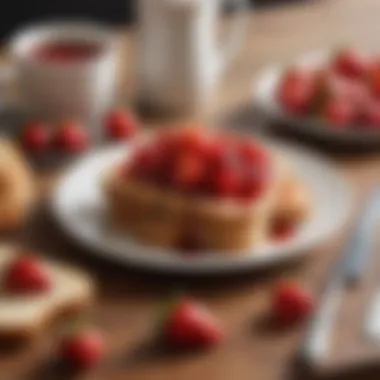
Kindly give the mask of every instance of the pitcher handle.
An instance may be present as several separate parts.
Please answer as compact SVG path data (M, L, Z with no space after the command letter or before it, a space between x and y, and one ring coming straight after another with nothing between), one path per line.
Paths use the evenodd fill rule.
M246 11L250 9L250 0L226 0L224 1L220 0L221 5L228 4L237 5L235 10L237 13L229 34L226 44L221 53L220 60L220 70L222 71L226 68L233 58L238 50L243 39L247 32L249 23L249 17L250 13Z

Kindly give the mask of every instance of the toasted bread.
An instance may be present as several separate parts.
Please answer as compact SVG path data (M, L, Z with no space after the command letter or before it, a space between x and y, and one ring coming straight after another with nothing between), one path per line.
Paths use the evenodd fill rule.
M0 337L25 339L34 337L43 330L57 317L63 314L78 311L88 306L93 297L94 292L93 283L89 276L75 269L50 261L45 261L53 279L53 287L50 291L40 294L17 294L8 292L2 288L0 295ZM17 257L17 251L12 247L0 247L0 283L2 283L8 267L11 261Z

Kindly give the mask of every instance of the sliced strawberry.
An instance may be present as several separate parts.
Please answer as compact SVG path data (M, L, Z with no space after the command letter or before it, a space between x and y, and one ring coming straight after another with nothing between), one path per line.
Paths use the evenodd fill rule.
M277 284L272 295L272 310L273 316L276 322L282 325L290 325L301 321L308 317L312 312L314 308L314 301L312 296L304 289L297 284L289 282L282 282Z
M75 333L64 337L59 344L58 351L59 357L69 364L82 369L88 369L93 367L98 364L105 354L105 344L102 335L98 331L91 329L79 331Z
M107 117L106 122L106 131L108 137L117 140L127 140L135 136L140 128L140 125L135 116L130 112L129 112L120 109L111 111Z
M25 127L23 133L21 137L21 141L23 146L28 152L35 153L42 153L48 149L50 141L50 135L48 130L48 126L40 122L29 122Z
M202 305L191 299L183 299L175 304L165 322L163 328L164 328L163 335L165 341L174 347L184 349L208 348L219 344L223 338L223 333L219 321Z
M24 256L24 255L17 258L12 262L10 264L5 276L4 283L5 288L9 291L19 293L42 293L50 290L53 285L53 281L50 272L42 261L35 257L31 256Z

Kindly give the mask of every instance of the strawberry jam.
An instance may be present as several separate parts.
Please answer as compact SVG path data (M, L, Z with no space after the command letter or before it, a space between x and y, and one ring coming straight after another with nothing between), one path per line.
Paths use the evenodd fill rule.
M224 136L205 132L198 129L186 129L179 131L173 131L160 133L152 140L141 146L134 152L129 162L128 175L133 178L183 193L195 195L222 198L231 198L241 201L252 201L258 199L266 190L269 177L269 165L267 152L253 141L244 140L232 136L228 138Z

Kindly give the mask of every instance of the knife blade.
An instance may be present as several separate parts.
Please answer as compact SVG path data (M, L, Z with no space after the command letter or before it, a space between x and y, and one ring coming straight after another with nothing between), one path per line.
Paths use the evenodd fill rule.
M326 356L329 350L331 334L331 330L344 293L348 285L357 284L364 274L373 249L371 249L375 229L380 216L380 187L376 187L371 192L366 203L359 219L354 228L346 248L343 250L328 279L316 313L310 322L301 349L301 358L310 365L322 359Z

